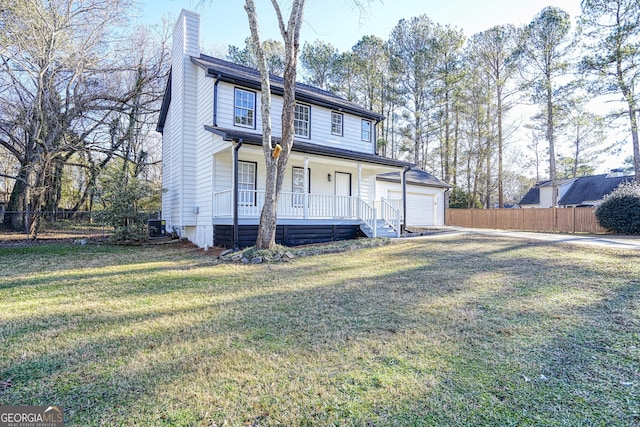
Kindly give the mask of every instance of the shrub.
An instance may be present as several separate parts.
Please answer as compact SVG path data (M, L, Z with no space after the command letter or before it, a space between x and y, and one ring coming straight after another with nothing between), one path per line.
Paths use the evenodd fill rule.
M483 205L478 196L472 197L472 195L466 192L462 188L455 186L452 190L449 197L449 208L455 209L456 208L466 209L467 208L483 208Z
M596 209L595 214L600 225L609 231L622 234L640 234L640 183L631 182L621 183L618 188L604 198L603 203Z
M144 240L146 236L146 222L149 216L141 212L140 207L145 201L154 196L154 191L148 183L129 173L118 169L112 169L105 172L101 180L101 199L104 209L96 215L100 220L114 228L113 239L117 241Z

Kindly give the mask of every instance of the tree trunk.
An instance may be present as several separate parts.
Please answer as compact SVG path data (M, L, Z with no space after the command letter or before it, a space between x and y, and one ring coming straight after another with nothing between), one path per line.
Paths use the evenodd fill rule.
M25 218L22 212L26 211L28 194L28 183L30 175L26 167L22 166L19 171L13 187L4 217L4 226L15 231L25 231Z
M640 183L640 145L638 133L638 129L637 110L635 100L632 92L628 86L624 82L622 75L622 64L618 63L618 82L621 88L627 104L631 130L633 150L633 161L635 173L635 181Z
M272 0L272 4L276 13L281 34L284 40L285 52L284 88L282 116L282 136L280 147L273 147L271 137L271 96L269 74L266 57L260 38L257 13L254 0L245 0L245 10L247 14L254 47L258 61L261 78L261 111L263 127L263 134L262 143L266 166L265 200L261 214L256 246L262 249L274 247L277 224L277 206L284 179L287 164L293 143L294 135L295 91L296 70L299 45L300 28L303 22L303 13L305 0L294 0L291 6L291 13L286 28L277 0Z
M550 179L552 182L552 207L556 207L558 200L558 187L557 178L555 157L554 134L553 109L552 87L550 74L547 74L546 79L546 83L547 119L547 139L549 146L549 161Z
M498 202L499 208L504 208L503 171L503 140L502 117L503 113L502 108L502 93L501 84L498 77L496 80L497 112L498 142L497 140L498 148Z

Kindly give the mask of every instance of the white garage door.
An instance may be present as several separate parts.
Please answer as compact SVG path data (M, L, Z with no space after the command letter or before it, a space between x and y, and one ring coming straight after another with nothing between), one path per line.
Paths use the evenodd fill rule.
M434 196L407 191L407 201L406 205L407 213L406 225L418 227L421 226L431 226L435 225L434 208ZM388 191L388 197L391 199L401 199L401 192L397 191Z

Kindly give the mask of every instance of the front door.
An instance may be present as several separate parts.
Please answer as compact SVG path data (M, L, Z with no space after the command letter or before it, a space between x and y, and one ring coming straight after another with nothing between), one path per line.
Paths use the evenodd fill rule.
M351 204L352 204L351 195L351 173L335 172L335 193L336 197L335 214L336 217L351 217L353 212Z

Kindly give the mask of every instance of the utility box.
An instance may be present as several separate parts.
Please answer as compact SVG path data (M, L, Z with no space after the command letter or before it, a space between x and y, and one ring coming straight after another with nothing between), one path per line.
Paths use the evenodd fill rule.
M148 234L150 238L159 237L164 237L166 233L166 221L157 219L149 219L148 222Z

